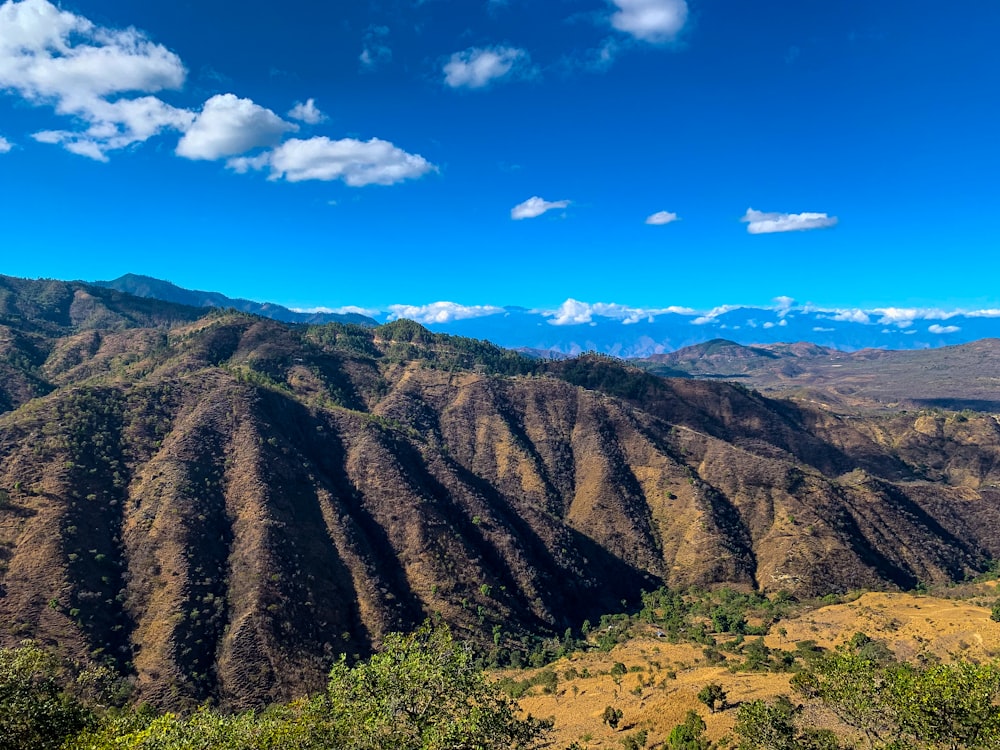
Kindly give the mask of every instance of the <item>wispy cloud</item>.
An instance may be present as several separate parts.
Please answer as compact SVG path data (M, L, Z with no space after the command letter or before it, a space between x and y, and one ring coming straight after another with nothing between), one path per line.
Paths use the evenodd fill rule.
M445 84L449 87L479 89L525 68L529 61L528 53L521 49L502 46L485 48L471 48L453 54L443 68Z
M751 234L763 234L811 230L832 227L838 223L838 217L832 217L825 213L802 213L796 214L769 212L763 212L748 208L741 221L747 224L747 231Z
M355 314L373 318L381 314L381 310L374 308L367 308L349 305L335 308L325 307L297 308L291 308L293 312L309 314L337 314L341 315L350 314Z
M611 23L613 27L643 41L654 43L662 43L674 40L683 28L688 18L688 7L685 0L610 0L617 10L611 17Z
M551 210L567 208L571 203L569 200L547 201L537 196L534 196L512 208L510 213L513 220L520 220L538 217Z
M14 145L4 137L0 136L0 154L5 154L11 151Z
M311 125L317 124L327 119L326 115L318 109L313 98L309 98L305 103L297 102L287 114L289 118Z
M697 317L690 322L694 325L703 325L714 322L719 316L741 308L741 305L720 305Z
M389 33L389 28L385 26L374 25L367 28L363 40L363 50L358 57L363 69L371 71L388 63L392 60L392 51L385 41Z
M647 217L644 224L657 226L666 225L679 220L678 214L667 211L659 211Z
M390 142L375 138L365 141L348 138L335 140L325 137L315 137L308 139L290 139L274 149L254 157L240 157L229 160L228 166L240 173L255 170L270 169L269 179L296 182L313 180L324 181L341 180L350 187L373 185L391 185L410 179L415 179L437 169L421 155L407 153Z
M389 305L390 319L407 318L424 324L443 323L449 323L454 321L495 315L505 313L504 308L486 305L467 306L445 301L441 301L420 306L408 305Z
M947 326L942 326L938 324L934 324L928 327L928 331L934 334L949 334L957 332L962 329L958 326L951 325Z

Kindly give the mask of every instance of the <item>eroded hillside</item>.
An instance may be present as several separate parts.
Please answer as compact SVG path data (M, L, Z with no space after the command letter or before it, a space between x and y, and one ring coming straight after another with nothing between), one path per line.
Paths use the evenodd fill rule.
M4 643L35 637L78 657L109 658L136 679L138 697L166 707L211 698L242 707L317 689L336 654L363 654L387 632L408 629L433 612L500 649L516 648L523 633L559 633L659 585L720 584L805 595L861 587L913 587L916 583L960 579L1000 555L996 420L987 415L912 414L873 419L844 418L724 383L661 379L600 356L543 364L479 342L432 334L405 320L372 330L347 326L295 327L229 311L209 314L78 285L4 280L0 315L0 619Z

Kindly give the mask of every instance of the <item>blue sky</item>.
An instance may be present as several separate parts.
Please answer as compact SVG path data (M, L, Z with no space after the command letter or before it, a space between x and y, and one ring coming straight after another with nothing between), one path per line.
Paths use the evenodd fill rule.
M7 0L0 5L0 272L16 276L109 279L130 271L168 279L178 284L303 308L355 306L370 309L437 302L556 309L568 299L650 308L767 305L779 295L830 307L923 306L971 309L999 307L1000 56L995 52L1000 4L975 0L738 2L717 0L388 0L369 2L180 0L127 3L110 0Z

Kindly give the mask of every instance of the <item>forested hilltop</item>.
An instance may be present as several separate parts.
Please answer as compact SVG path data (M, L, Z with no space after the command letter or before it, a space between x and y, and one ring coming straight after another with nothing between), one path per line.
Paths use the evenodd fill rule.
M1000 557L997 423L989 414L925 410L851 419L806 403L769 399L736 384L656 377L604 356L558 362L537 362L480 341L437 335L407 320L369 329L349 325L295 326L223 309L209 312L74 283L0 279L0 641L10 647L29 637L78 662L111 666L134 683L133 699L164 708L190 707L210 699L227 708L250 708L322 690L338 657L365 657L392 632L411 632L432 613L479 647L484 663L522 664L544 649L544 640L640 600L642 590L722 585L801 597L860 588L904 588L964 579Z

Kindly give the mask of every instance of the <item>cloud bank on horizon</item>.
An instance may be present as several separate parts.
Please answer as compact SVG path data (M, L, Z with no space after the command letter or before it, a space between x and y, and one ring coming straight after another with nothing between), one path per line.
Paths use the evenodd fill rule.
M383 320L410 319L425 325L443 324L486 317L510 315L512 311L538 316L553 326L577 326L592 325L597 318L629 325L644 322L653 323L658 318L669 316L686 319L691 325L700 326L716 323L730 313L741 311L772 313L775 320L757 322L750 318L749 328L786 327L785 319L797 315L806 315L833 322L870 326L892 326L902 330L924 321L947 321L954 318L1000 318L1000 308L964 309L876 307L868 309L828 308L807 303L800 304L790 297L782 296L774 299L772 305L761 307L751 305L725 304L704 311L684 306L640 307L614 303L589 303L569 298L556 308L538 308L526 310L493 305L468 305L447 301L440 301L421 305L407 304L392 304L378 308L362 308L358 306L295 308L296 312L356 313ZM929 327L930 332L938 334L954 333L962 329L937 323Z

